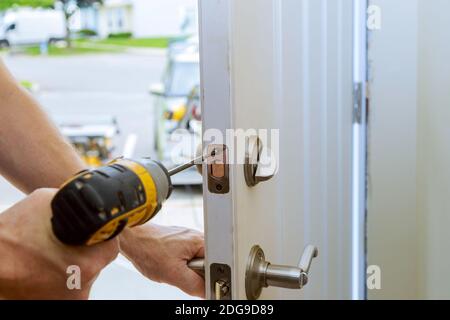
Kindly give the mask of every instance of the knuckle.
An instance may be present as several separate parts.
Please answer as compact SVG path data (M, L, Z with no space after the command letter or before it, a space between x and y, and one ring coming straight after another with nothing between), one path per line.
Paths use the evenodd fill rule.
M195 230L188 230L188 232L189 236L193 238L194 239L203 239L204 237L203 233L200 232Z
M200 244L202 244L203 246L204 240L204 236L201 234L198 234L194 235L193 239L195 243Z

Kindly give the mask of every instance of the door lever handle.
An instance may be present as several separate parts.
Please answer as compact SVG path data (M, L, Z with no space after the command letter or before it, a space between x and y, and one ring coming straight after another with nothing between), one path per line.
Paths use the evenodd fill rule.
M277 170L275 160L270 157L267 152L263 152L263 144L259 137L253 136L246 138L246 150L244 164L244 175L246 182L249 187L254 187L260 183L267 181L273 178Z
M308 283L309 277L309 271L311 266L312 260L318 256L318 250L315 246L309 245L305 249L297 267L278 265L270 264L272 263L266 261L264 251L258 246L254 246L251 250L247 265L246 276L246 292L248 300L254 300L259 298L263 288L267 288L269 286L292 289L301 289Z
M203 259L193 259L188 263L188 267L192 270L196 272L198 274L203 277L205 276L205 260Z
M269 286L292 289L301 289L308 283L309 277L309 273L313 259L318 256L318 249L314 246L308 245L304 250L297 267L270 264L265 258L264 251L258 246L253 247L250 254L247 266L245 282L247 298L251 301L259 298L263 289ZM188 267L204 278L205 275L205 259L193 259L188 263Z
M306 283L303 284L306 285L308 278L309 271L312 263L312 260L317 257L318 257L318 250L315 246L309 245L305 248L305 249L299 262L299 267L303 272L306 276Z

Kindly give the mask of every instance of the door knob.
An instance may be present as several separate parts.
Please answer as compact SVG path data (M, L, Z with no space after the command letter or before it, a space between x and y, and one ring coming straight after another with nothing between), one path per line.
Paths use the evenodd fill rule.
M264 251L258 246L254 246L250 253L247 265L245 284L246 286L246 295L249 300L254 300L259 298L263 288L267 288L269 286L292 289L302 289L308 282L309 271L311 266L312 260L318 256L318 249L310 244L305 249L300 260L298 267L285 266L279 265L274 265L266 261Z

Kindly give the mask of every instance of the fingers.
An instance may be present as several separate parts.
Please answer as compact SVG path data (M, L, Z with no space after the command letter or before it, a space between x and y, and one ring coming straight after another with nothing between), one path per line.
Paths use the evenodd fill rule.
M171 238L171 247L174 248L172 258L175 258L172 272L169 273L166 279L171 284L176 286L189 295L204 298L205 296L205 281L202 277L188 267L188 262L196 258L202 258L205 256L204 239L204 235L197 231L186 229L180 229L175 238Z
M205 248L204 235L201 233L195 231L191 231L191 236L189 240L191 248L191 257L189 257L189 261L195 258L203 258L205 255Z
M182 271L181 283L185 285L185 288L181 287L180 288L187 293L191 295L196 297L205 298L205 280L194 271L189 269L186 264L185 270ZM202 258L205 256L204 235L198 232L192 231L191 243L192 251L192 255L189 260L189 261L196 258Z
M186 265L181 271L180 269L179 276L175 280L173 284L189 295L194 296L201 298L205 298L205 280L195 272L190 269Z
M195 256L195 258L204 258L205 256L205 251L204 244L202 244L202 245Z

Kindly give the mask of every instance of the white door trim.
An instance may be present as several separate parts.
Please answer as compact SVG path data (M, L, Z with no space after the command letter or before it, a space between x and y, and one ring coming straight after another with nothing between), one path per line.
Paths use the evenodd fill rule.
M199 0L200 20L200 39L202 99L203 132L212 129L220 131L225 138L227 129L232 128L232 117L231 72L230 51L231 39L230 34L231 2L227 0L217 1ZM210 264L215 263L227 264L232 269L232 283L236 283L234 272L234 251L232 246L234 239L233 232L234 226L232 186L229 193L224 195L208 193L207 179L204 178L204 205L205 227L206 255L205 271L207 292L207 298L212 299L215 292L211 292L210 284ZM203 150L206 150L211 141L203 141ZM207 170L205 165L203 171L203 176L207 178ZM232 287L232 298L235 298L235 292ZM234 178L230 175L230 187ZM224 142L211 142L215 143L224 144ZM209 138L204 135L204 139Z

